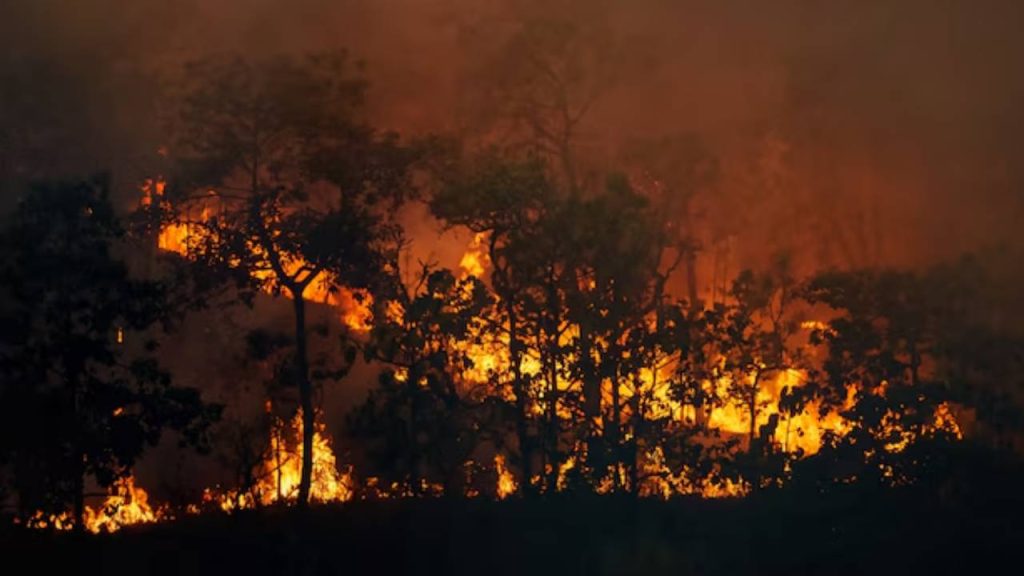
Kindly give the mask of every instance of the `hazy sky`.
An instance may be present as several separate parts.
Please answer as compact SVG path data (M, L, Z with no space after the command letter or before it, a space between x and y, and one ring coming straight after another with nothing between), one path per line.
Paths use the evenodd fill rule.
M767 205L743 221L751 236L776 234L794 218L816 221L794 239L772 238L767 244L813 243L837 216L845 225L858 219L877 237L864 262L904 263L922 256L945 255L982 244L1016 241L1022 219L1020 186L1024 178L1020 160L1024 94L1024 3L1012 1L901 0L880 2L619 0L9 0L2 5L0 144L9 152L40 140L10 127L20 124L57 134L64 148L35 151L45 166L113 168L124 183L147 171L146 158L160 138L153 109L161 78L173 73L182 61L213 52L273 53L344 46L366 62L372 85L370 108L379 123L406 133L454 128L467 71L479 62L481 42L498 45L520 18L545 14L607 28L627 69L589 115L583 130L592 146L611 156L622 141L679 132L696 132L721 157L729 195ZM748 173L774 145L781 145L786 190L769 199L751 187Z

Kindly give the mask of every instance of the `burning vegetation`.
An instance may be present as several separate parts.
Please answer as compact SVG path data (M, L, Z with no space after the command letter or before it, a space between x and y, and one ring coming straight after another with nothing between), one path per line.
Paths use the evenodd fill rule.
M496 61L508 75L481 80L502 105L467 136L404 137L369 125L363 70L340 52L268 58L208 58L188 66L170 104L173 120L161 146L162 169L142 180L130 214L114 209L108 180L38 186L22 200L3 228L0 279L13 304L2 310L13 329L0 343L1 405L10 406L0 458L13 523L36 529L101 532L204 515L388 499L533 502L573 495L660 500L743 498L789 489L820 495L858 485L884 490L925 489L944 496L977 487L959 471L963 454L1017 454L1021 447L1018 328L1002 325L986 302L991 263L977 257L913 268L814 266L784 250L744 270L729 246L750 222L722 217L737 200L715 193L725 170L708 145L685 133L638 141L600 159L581 144L580 125L609 83L600 70L604 51L573 26L544 21L525 23ZM248 412L196 378L177 378L174 355L160 349L189 318L219 319L224 311L262 308L288 316L238 333L260 409ZM139 459L168 432L184 447L215 454L236 474L229 483L192 479L203 486L159 506L136 481ZM750 172L764 189L780 186L778 150ZM324 391L348 386L362 391L343 414L329 412Z
M616 254L603 250L593 262L549 262L546 277L528 269L526 278L549 283L503 293L494 283L511 281L511 260L512 236L498 242L496 229L476 232L459 261L459 274L425 267L413 282L399 281L397 266L381 273L396 283L367 297L338 299L324 287L302 296L338 309L340 320L368 357L382 364L381 385L350 418L352 437L388 456L370 460L383 474L363 475L349 465L340 468L322 423L314 419L308 501L322 503L360 499L440 495L495 498L586 489L602 494L621 492L660 498L691 494L714 498L742 496L753 490L784 484L804 459L857 444L857 468L829 481L853 482L866 473L894 486L915 481L917 462L899 462L901 453L912 445L941 437L955 442L963 437L956 414L964 408L943 395L925 396L924 356L920 352L841 348L851 321L884 337L897 326L852 316L850 309L812 305L833 296L834 287L822 276L799 288L783 268L763 275L742 275L724 301L698 306L656 292L665 282L661 266L652 266L630 289L653 300L635 302L615 286L621 279L597 267ZM300 411L289 421L273 418L267 445L244 487L208 488L184 513L198 513L212 506L225 512L299 502L303 463L304 420ZM170 510L149 507L147 494L129 476L115 483L103 504L85 509L85 528L98 532L174 518ZM219 197L212 191L204 195L201 216L163 225L156 236L159 248L187 258L211 242ZM865 372L855 363L836 381L827 373L855 353L866 362L872 354L887 356L886 373ZM24 522L32 527L66 529L75 525L68 513L49 516L38 510ZM145 183L141 208L168 207L160 180ZM257 270L256 278L271 297L281 292L266 273ZM901 281L897 278L849 275L842 281ZM624 197L646 211L646 199L626 188ZM293 259L287 270L312 270L310 263ZM832 320L800 320L812 312L829 314ZM596 207L572 205L572 211L586 213ZM504 405L513 415L494 413ZM800 289L800 300L785 293Z

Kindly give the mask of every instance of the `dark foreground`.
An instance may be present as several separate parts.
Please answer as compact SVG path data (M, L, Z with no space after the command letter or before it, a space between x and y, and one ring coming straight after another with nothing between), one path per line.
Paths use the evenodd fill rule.
M798 574L936 574L1020 573L1024 568L1024 499L999 497L953 501L893 490L871 493L853 490L828 496L772 492L741 500L703 501L689 498L666 502L601 497L556 499L531 503L435 500L372 502L316 508L302 515L294 510L269 510L232 516L193 517L180 522L127 530L113 535L81 537L12 531L3 532L0 547L6 568L26 573L242 575L299 574Z

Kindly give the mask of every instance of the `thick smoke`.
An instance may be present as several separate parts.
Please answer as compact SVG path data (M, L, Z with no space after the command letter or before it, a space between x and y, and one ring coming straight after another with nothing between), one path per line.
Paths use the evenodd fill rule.
M774 151L789 180L756 219L740 219L752 246L827 243L836 247L821 252L819 265L906 264L1012 240L1021 215L1019 146L1024 90L1024 47L1017 31L1024 8L1012 1L967 2L911 0L881 3L759 2L610 1L420 0L220 0L209 2L170 0L14 0L1 7L2 169L6 181L36 178L60 169L69 174L111 168L126 188L149 169L150 156L162 144L157 107L161 87L183 61L211 53L265 54L343 47L365 62L373 86L369 105L379 124L405 133L456 129L466 74L524 18L565 18L599 30L616 46L616 81L588 115L584 131L588 144L608 151L633 138L692 131L705 141L726 167L717 191L754 203L755 186L743 175ZM786 226L802 230L786 241Z

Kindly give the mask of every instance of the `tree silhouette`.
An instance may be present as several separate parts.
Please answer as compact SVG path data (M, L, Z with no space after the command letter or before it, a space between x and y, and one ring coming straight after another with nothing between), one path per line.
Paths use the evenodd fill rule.
M166 426L182 431L184 440L199 445L206 425L220 412L217 407L203 405L196 389L172 386L170 375L159 366L153 355L159 344L144 332L153 325L169 324L176 312L168 303L168 287L158 282L135 279L117 254L124 250L124 231L107 197L107 180L102 177L92 182L35 186L8 218L0 236L3 258L0 275L6 302L0 360L3 379L0 394L4 438L19 439L4 446L13 459L14 477L22 516L39 509L58 513L71 504L76 528L82 529L86 480L91 476L104 488L128 473L145 446L155 444Z
M631 188L624 177L610 177L605 190L587 199L571 200L562 208L563 216L559 228L569 233L560 240L567 244L570 255L566 260L568 281L562 285L567 308L563 313L577 330L571 341L572 354L571 371L582 383L581 392L584 411L588 464L597 482L611 471L614 488L624 488L620 467L624 467L632 490L637 490L638 432L646 426L647 407L657 380L659 359L658 332L665 326L658 321L666 277L661 260L665 238L664 231L646 199Z
M685 255L687 298L692 306L697 306L699 301L699 289L697 265L697 255L702 248L696 223L703 217L699 202L701 195L706 195L719 177L718 160L698 136L688 133L680 133L656 139L640 140L629 143L625 148L624 155L627 164L632 165L642 188L648 189L651 201L658 205L668 232L676 247Z
M329 53L298 58L282 57L256 62L234 59L211 59L190 66L177 124L179 170L176 193L171 195L177 222L187 221L197 232L186 240L184 251L189 258L232 279L244 298L260 291L286 295L292 300L295 320L293 368L304 424L302 471L298 501L305 506L311 483L314 407L307 334L306 303L311 285L332 293L340 286L352 289L367 288L384 263L381 250L394 233L382 215L382 208L393 207L409 189L406 172L413 156L390 135L379 135L357 119L365 85L343 54ZM194 216L204 207L207 217Z
M577 150L581 124L599 97L610 88L615 72L613 68L615 52L610 31L603 26L582 20L576 15L524 17L516 19L513 28L497 50L478 50L483 56L474 68L467 84L468 93L472 95L469 119L471 127L484 134L484 142L500 145L520 153L527 152L547 159L557 170L558 181L568 190L578 190L582 185ZM488 27L480 39L491 44L497 31Z
M407 288L397 275L374 293L377 300L390 309L376 322L366 349L368 359L380 361L389 366L379 376L379 385L349 418L349 428L357 438L364 440L374 468L384 479L408 487L414 495L423 493L428 483L442 486L447 495L462 496L465 464L488 435L486 420L481 416L488 408L488 392L460 377L472 360L467 353L467 344L479 334L485 321L484 310L493 304L485 287L475 276L458 280L448 270L435 270L425 264L413 285Z
M432 198L433 211L450 225L461 225L488 235L490 260L493 265L489 280L497 301L497 321L488 325L498 342L507 342L512 394L514 398L521 473L524 479L542 478L538 486L520 484L523 490L556 490L561 466L573 457L592 487L610 476L616 488L623 488L620 466L632 477L631 489L637 490L637 431L646 428L655 386L666 384L644 374L661 371L664 358L658 347L664 325L655 320L665 299L665 281L679 260L664 267L665 234L647 201L622 178L610 178L606 189L587 199L578 194L558 195L544 163L535 159L520 161L491 152L470 161L466 173ZM527 360L537 368L525 371Z
M465 162L456 174L451 174L430 200L431 211L449 226L464 226L477 233L487 233L488 256L493 268L488 281L498 301L497 330L508 336L497 341L506 341L510 374L495 375L502 380L508 378L515 405L515 425L521 471L520 489L528 493L532 490L535 432L532 428L530 379L523 371L527 340L522 324L522 306L526 288L531 281L532 267L520 268L520 251L529 249L532 233L548 202L553 199L553 188L542 162L534 158L519 159L502 157L497 151L492 150Z
M747 437L746 476L756 490L759 486L767 456L774 452L774 439L780 416L778 413L770 415L764 425L757 424L762 412L769 403L764 398L769 379L777 376L783 371L798 367L794 351L788 347L788 341L798 326L791 315L796 296L796 283L789 273L787 260L783 258L778 261L774 269L764 273L742 272L734 282L731 294L735 301L725 315L723 372L728 375L727 396L745 408L749 424Z
M806 298L813 303L825 303L840 314L812 336L827 345L828 354L822 367L822 377L817 393L827 410L838 410L851 425L845 434L826 437L826 448L813 465L826 465L819 482L856 481L869 485L899 485L916 481L928 462L916 449L933 440L949 441L959 433L947 410L951 386L942 371L939 343L944 335L937 329L954 310L942 290L933 289L930 280L913 272L867 271L822 273L808 283Z

